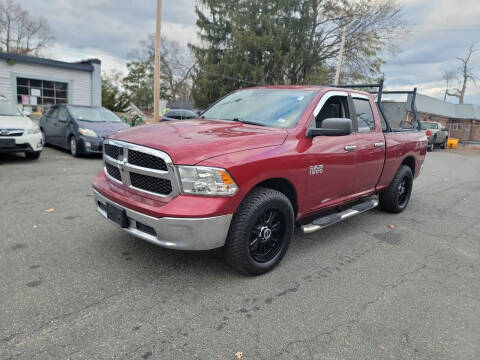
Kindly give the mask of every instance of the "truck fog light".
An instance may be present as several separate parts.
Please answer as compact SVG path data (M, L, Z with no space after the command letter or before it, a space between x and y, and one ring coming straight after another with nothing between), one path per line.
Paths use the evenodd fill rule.
M91 143L89 142L85 142L85 145L86 149L91 149Z
M237 190L239 188L231 176L225 169L209 167L195 166L178 166L182 187L183 193L214 196L222 196L233 195Z

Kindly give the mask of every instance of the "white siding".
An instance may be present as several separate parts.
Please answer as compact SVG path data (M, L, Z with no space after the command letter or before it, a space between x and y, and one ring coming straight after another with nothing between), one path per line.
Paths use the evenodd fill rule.
M13 65L8 65L6 60L0 60L0 93L6 97L11 98L15 95L16 91L13 87L15 84L15 77L25 77L40 78L46 80L53 80L67 82L69 83L69 98L72 104L79 105L91 105L92 100L91 87L92 72L59 68L55 67L18 62ZM17 99L11 99L16 103Z

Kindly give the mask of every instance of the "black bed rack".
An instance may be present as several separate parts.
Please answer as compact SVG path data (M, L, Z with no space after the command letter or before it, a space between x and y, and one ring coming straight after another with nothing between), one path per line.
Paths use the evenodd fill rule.
M384 109L382 103L382 94L411 95L411 102L410 107L413 114L415 118L417 125L417 130L421 130L421 123L419 119L415 104L417 92L416 86L412 91L384 91L384 81L383 79L377 84L353 84L331 85L331 87L342 88L349 88L368 89L367 91L371 94L377 94L377 104L378 108L386 123L388 132L392 131L391 126L385 114ZM372 89L378 89L376 90L370 90Z

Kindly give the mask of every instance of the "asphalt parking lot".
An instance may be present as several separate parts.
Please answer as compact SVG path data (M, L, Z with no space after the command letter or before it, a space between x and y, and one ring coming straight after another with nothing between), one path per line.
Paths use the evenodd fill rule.
M95 213L90 188L91 181L103 166L100 157L74 159L61 150L47 147L38 161L28 161L19 156L0 155L0 359L9 359L292 359L480 359L480 151L464 154L438 150L427 155L423 173L416 182L409 208L400 215L385 214L377 210L366 213L315 234L303 235L297 231L286 257L277 269L261 277L244 277L231 270L217 253L187 253L162 249L127 235Z

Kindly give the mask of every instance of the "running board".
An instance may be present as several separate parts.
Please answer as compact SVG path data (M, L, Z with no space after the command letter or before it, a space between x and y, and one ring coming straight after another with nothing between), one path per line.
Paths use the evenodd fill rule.
M317 218L312 223L305 225L301 226L302 233L308 234L312 233L344 220L364 212L372 209L378 206L378 200L372 199L359 203L344 211Z

